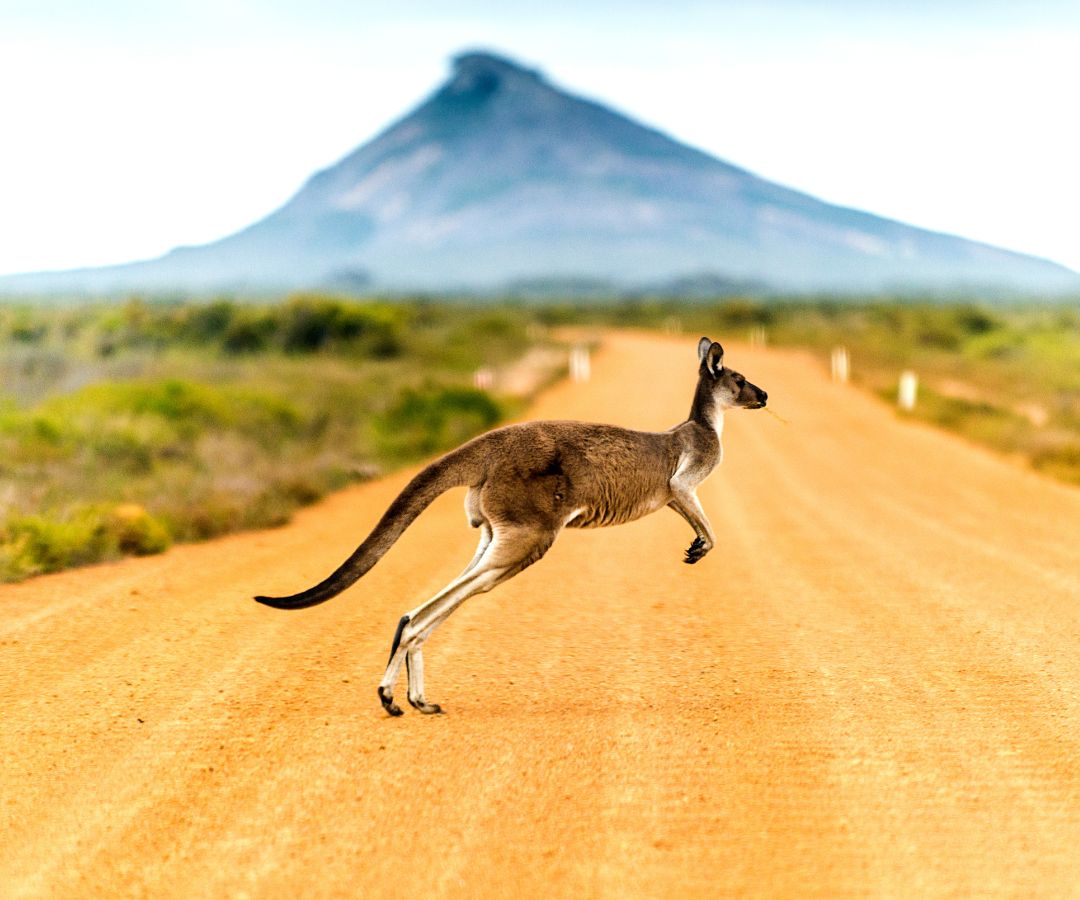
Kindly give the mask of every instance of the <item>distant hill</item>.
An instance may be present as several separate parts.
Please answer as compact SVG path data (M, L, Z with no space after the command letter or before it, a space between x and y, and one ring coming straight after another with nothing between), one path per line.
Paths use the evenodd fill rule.
M718 283L799 292L1006 290L1049 293L1080 289L1080 275L1054 263L829 204L778 185L687 146L596 103L562 92L538 73L490 53L469 53L456 57L450 79L416 109L332 167L315 174L285 206L238 233L207 245L177 248L159 259L108 267L0 278L2 292L88 291L272 291L315 286L385 290L497 290L521 286L555 293L586 284L590 293Z

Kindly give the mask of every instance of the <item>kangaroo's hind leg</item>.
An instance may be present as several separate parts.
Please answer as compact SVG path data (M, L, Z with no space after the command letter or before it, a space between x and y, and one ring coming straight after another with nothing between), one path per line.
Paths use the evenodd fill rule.
M408 680L408 696L410 704L422 712L430 714L443 712L437 704L427 704L424 699L424 673L422 652L419 645L413 650L408 650L405 655L405 663ZM468 575L479 563L491 542L493 533L489 522L481 519L481 534L478 547L472 559L463 571L459 579ZM396 650L400 636L400 629L394 644ZM407 617L403 617L401 627L402 629Z
M401 630L379 688L379 695L384 707L393 715L400 715L400 709L392 701L392 689L403 662L408 666L409 693L409 702L420 711L428 713L441 712L441 707L426 701L424 694L422 645L436 628L470 596L488 591L517 574L543 556L557 535L555 529L505 528L496 527L488 544L472 566L440 592L402 619Z
M389 714L396 716L402 714L402 710L393 702L392 691L411 644L416 634L414 623L417 617L429 605L445 599L460 597L464 599L476 592L476 580L481 573L477 571L475 566L471 566L423 605L402 616L398 624L394 637L387 666L378 688L378 693L381 703ZM422 662L416 668L417 675L422 675ZM410 671L410 678L416 677Z

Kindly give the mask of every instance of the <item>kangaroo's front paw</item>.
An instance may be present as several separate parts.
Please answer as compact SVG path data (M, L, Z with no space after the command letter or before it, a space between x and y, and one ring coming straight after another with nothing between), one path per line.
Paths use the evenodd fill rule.
M710 548L706 546L705 540L700 537L695 539L687 550L684 562L687 564L694 564L704 557L708 553Z
M394 703L392 694L381 686L378 689L378 695L383 706L387 713L392 716L401 716L404 712Z

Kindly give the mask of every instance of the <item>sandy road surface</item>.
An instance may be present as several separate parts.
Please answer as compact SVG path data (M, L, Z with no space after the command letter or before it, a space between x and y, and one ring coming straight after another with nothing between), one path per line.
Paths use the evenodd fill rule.
M249 601L255 592L286 593L320 579L352 549L403 483L405 474L340 494L282 529L0 588L0 896L778 896L1075 895L1080 889L1080 493L1041 480L945 435L896 422L889 411L850 389L831 386L804 356L730 347L728 361L766 389L791 426L755 411L728 416L725 463L700 490L720 537L718 548L695 568L680 563L690 529L668 510L621 529L563 534L546 559L497 591L469 601L428 644L428 695L450 714L387 719L374 694L397 617L458 573L474 547L457 491L442 497L363 582L327 605L288 614ZM667 428L689 409L695 342L622 336L609 340L587 385L561 385L547 394L534 413Z

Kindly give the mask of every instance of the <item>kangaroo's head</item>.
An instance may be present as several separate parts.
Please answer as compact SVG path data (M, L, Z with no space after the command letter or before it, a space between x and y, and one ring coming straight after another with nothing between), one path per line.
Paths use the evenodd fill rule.
M747 381L743 375L723 365L724 352L721 344L703 336L698 343L699 369L698 393L695 402L719 412L732 408L760 409L766 406L767 392Z

